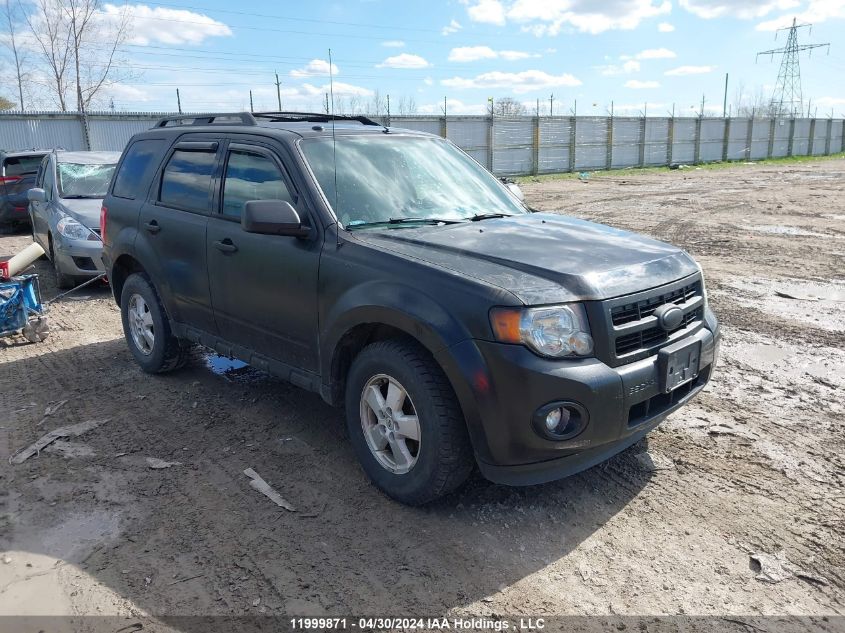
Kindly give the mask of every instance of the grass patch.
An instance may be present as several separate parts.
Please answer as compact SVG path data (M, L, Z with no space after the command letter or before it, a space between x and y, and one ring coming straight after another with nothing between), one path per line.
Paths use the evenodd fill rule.
M720 161L703 163L696 165L687 165L688 170L699 168L709 170L715 170L738 167L771 166L820 162L839 159L845 159L845 151L828 156L799 156L745 161L741 160L724 162ZM640 168L636 167L608 170L596 170L588 171L591 179L608 177L615 178L624 175L659 173L675 171L666 166ZM513 179L518 183L534 183L557 180L579 178L579 172L564 172L534 176L520 176Z

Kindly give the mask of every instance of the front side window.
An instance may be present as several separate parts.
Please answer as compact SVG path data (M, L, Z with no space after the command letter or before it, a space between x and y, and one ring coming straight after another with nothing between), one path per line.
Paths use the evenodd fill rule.
M301 141L300 146L325 196L340 221L349 229L404 219L462 221L483 214L514 215L528 213L496 180L492 175L450 143L438 138L378 134L337 137L335 148L331 138L314 138Z
M61 198L104 198L116 166L115 164L90 164L59 162L57 165L58 185L59 194Z
M240 219L245 202L257 200L282 200L294 204L293 200L280 171L274 162L266 156L237 150L233 150L229 156L224 183L222 212L225 217Z
M190 211L207 212L209 208L212 175L216 162L216 150L190 151L177 149L173 153L163 172L159 201L166 206Z

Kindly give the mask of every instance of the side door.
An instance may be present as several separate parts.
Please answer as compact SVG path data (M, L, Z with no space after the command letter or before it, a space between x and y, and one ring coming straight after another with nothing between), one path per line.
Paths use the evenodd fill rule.
M216 177L223 143L206 135L188 134L181 137L169 151L157 173L147 200L141 207L135 251L150 268L166 306L175 320L211 333L217 332L211 306L206 255L206 234L213 193L213 183Z
M304 199L294 186L284 160L275 149L257 142L232 141L227 149L215 213L208 222L208 255L212 302L219 332L223 338L270 358L307 371L318 371L318 342L317 286L321 238L314 229L310 238L255 234L242 230L240 222L244 203L251 200L286 200L294 206L305 224L315 227L316 219L308 210Z
M30 202L30 213L33 229L33 238L48 252L49 212L49 206L54 196L54 186L55 182L54 169L51 155L47 155L41 162L34 187L41 188L45 191L45 202Z

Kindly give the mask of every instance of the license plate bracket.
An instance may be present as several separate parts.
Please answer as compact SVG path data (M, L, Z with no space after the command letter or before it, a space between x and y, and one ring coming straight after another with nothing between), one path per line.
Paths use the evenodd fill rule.
M701 341L682 341L661 349L658 354L658 366L661 379L661 387L663 392L668 393L698 377L701 347Z

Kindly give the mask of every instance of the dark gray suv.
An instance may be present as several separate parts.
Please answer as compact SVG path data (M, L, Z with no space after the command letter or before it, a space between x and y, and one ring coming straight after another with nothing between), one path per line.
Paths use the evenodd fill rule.
M428 134L383 127L365 118L279 112L171 118L130 139L103 205L101 225L105 260L131 352L146 372L176 369L195 342L283 377L345 409L350 439L367 475L390 496L409 504L425 503L460 486L475 465L491 481L516 485L546 482L587 468L632 445L705 386L717 358L719 328L707 302L702 270L684 250L645 237L556 214L531 213L509 189L450 142Z

